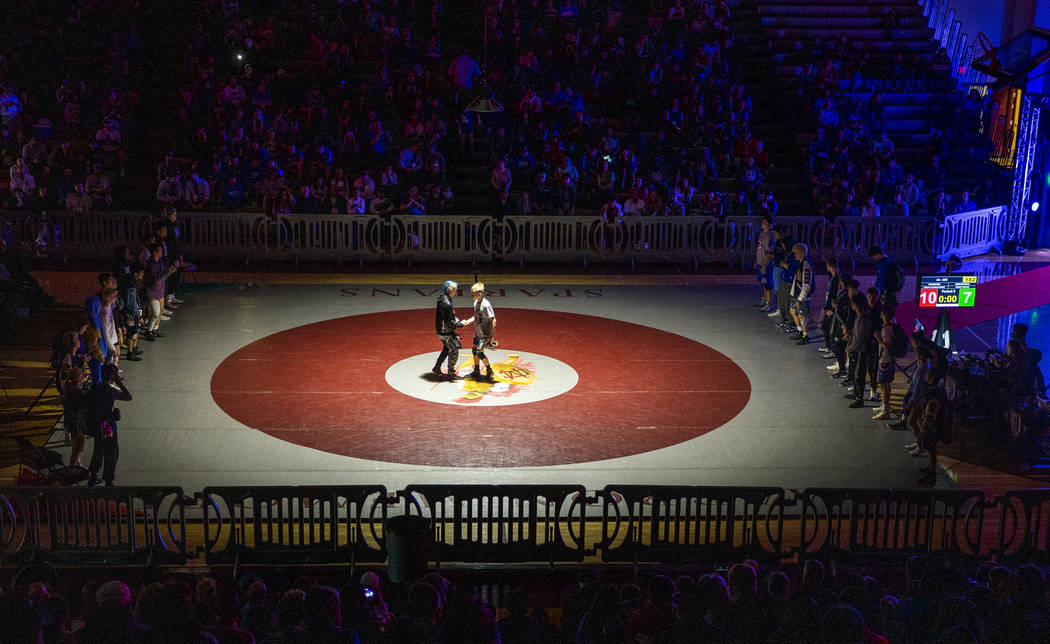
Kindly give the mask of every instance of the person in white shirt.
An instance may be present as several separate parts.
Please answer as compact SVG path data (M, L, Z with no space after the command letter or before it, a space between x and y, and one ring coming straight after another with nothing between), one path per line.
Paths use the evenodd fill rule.
M485 283L478 282L471 286L471 294L474 301L474 316L464 324L474 323L474 338L472 348L473 370L468 377L476 381L493 382L494 376L490 362L485 353L486 348L497 348L498 344L493 337L496 324L496 318L493 307L485 295ZM482 374L480 370L480 363L484 364L487 373Z
M644 214L646 202L641 196L638 190L634 189L630 190L629 197L624 203L622 209L624 216L638 216Z
M805 244L799 243L793 246L793 253L798 265L790 291L793 302L790 311L793 320L799 332L793 339L800 345L808 344L808 335L807 330L809 314L809 299L813 286L813 268L808 259L808 249Z

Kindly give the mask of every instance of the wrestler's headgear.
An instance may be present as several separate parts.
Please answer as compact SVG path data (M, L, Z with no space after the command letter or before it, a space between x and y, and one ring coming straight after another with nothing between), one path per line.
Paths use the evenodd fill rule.
M447 293L453 288L458 287L458 283L452 280L447 280L443 286L443 293Z

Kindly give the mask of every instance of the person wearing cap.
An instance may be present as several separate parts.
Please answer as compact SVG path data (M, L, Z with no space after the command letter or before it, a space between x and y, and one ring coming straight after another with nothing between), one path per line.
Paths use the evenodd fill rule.
M442 343L443 348L432 370L433 373L450 381L463 379L456 374L456 370L461 342L456 330L471 323L473 319L462 321L456 315L452 300L458 289L458 283L449 279L443 284L442 292L437 301L435 325L437 334ZM440 365L447 359L447 373L442 373Z

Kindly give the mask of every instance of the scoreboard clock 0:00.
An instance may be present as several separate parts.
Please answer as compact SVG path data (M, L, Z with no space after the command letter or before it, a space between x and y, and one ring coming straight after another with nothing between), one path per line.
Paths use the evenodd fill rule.
M975 306L976 276L972 275L929 275L920 277L918 300L919 306L923 308L936 307L971 307Z

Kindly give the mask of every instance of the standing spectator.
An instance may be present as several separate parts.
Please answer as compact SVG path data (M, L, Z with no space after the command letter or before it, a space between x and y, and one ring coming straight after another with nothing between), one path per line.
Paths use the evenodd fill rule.
M848 407L853 408L860 408L864 407L863 395L870 363L873 359L873 326L867 299L858 293L853 299L852 307L855 318L854 325L848 336L847 353L856 357L853 361L855 366L851 369L854 383L852 395L853 401Z
M149 258L145 265L145 286L149 301L150 313L147 325L147 341L164 336L159 330L159 324L163 319L167 319L164 314L165 290L165 284L167 277L176 271L174 267L168 267L165 261L162 246L154 242L149 248Z
M509 199L512 182L512 176L511 172L503 159L497 159L495 166L490 175L490 186L492 187L494 199L498 204L501 212L505 212L507 207L507 203Z
M83 388L88 382L88 377L84 369L84 356L79 354L81 343L78 331L68 331L63 336L62 340L65 353L60 364L56 380L56 385L62 399L64 426L70 437L71 442L70 465L80 465L79 457L84 448L85 438L80 420L82 404ZM85 320L77 329L81 334L88 328Z
M450 83L456 88L457 104L461 103L459 90L471 90L473 87L474 79L483 73L476 60L469 56L466 49L463 49L460 54L453 58L448 67L448 75Z
M896 372L896 362L892 350L894 334L897 329L897 323L895 319L895 309L891 306L885 306L880 309L881 327L874 335L878 347L877 352L878 366L876 382L880 395L881 404L874 415L874 420L886 420L891 418L890 409L890 389Z
M791 289L792 304L791 309L791 315L798 332L794 338L799 346L808 344L809 298L812 291L814 275L812 266L808 258L808 247L802 243L796 243L792 250L795 259L798 265Z
M119 454L117 431L117 423L119 415L114 408L114 401L132 401L132 396L121 379L116 364L107 364L102 369L102 380L92 388L90 395L93 408L92 423L98 422L91 430L95 435L91 461L88 469L90 474L87 486L94 486L99 483L98 472L102 469L102 480L107 488L114 486L115 470Z

